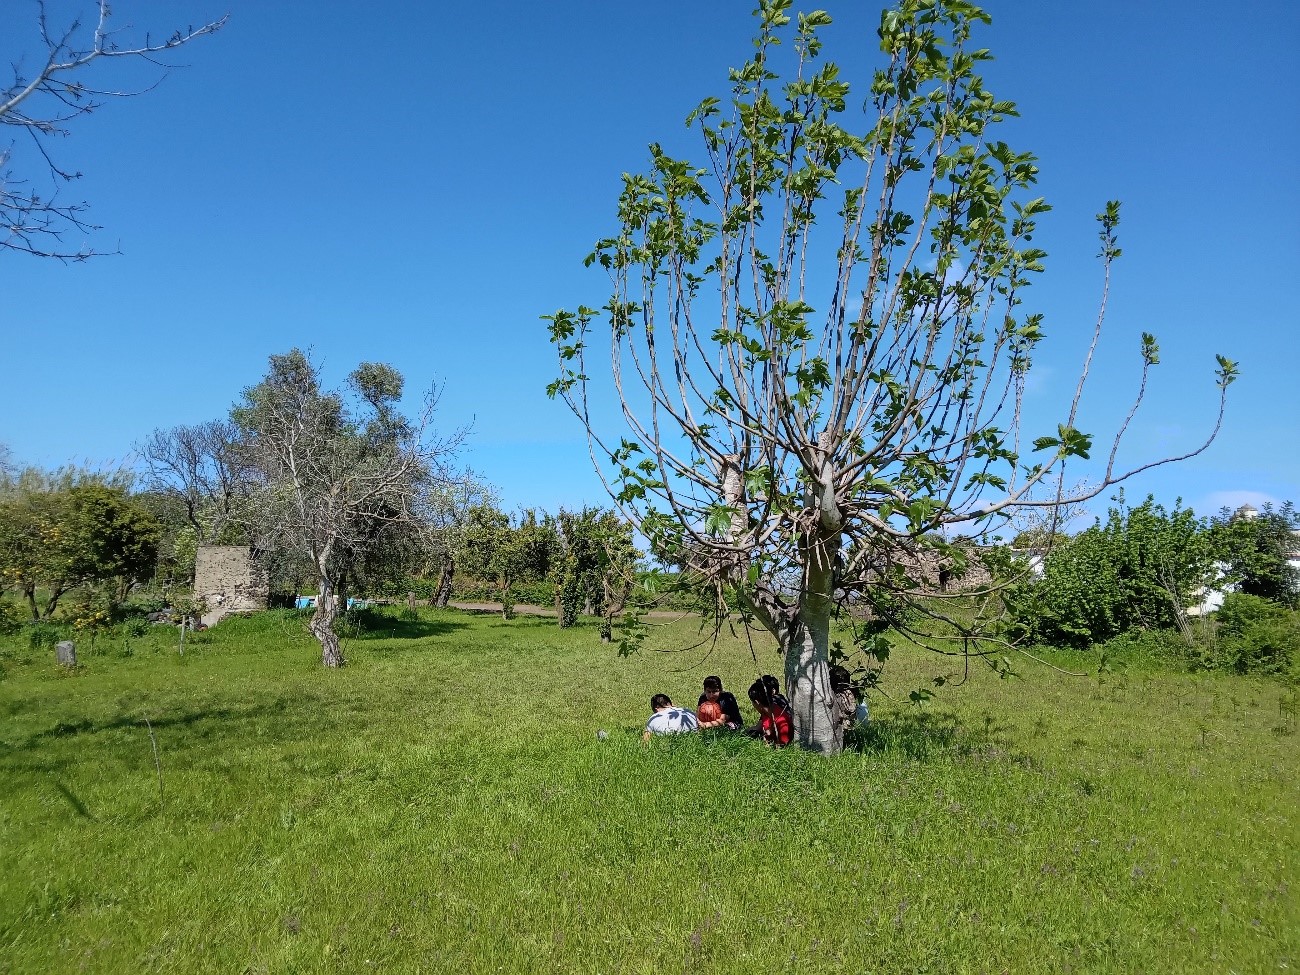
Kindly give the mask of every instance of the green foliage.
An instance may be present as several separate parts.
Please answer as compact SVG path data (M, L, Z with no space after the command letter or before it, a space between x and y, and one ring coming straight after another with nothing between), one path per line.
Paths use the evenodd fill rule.
M33 651L53 649L57 643L70 637L71 629L68 625L46 621L33 621L22 628L26 639L27 647Z
M557 536L558 549L551 573L558 594L560 627L574 626L582 609L606 618L608 636L608 620L624 610L636 583L639 555L634 543L632 527L615 512L593 508L585 508L579 512L561 510L554 520Z
M516 579L511 581L509 595L511 603L519 603L551 608L556 603L556 586L550 579L533 580ZM458 574L453 589L452 600L464 602L501 602L501 592L499 580L474 578L464 574ZM428 588L431 592L435 585L430 583Z
M6 585L15 588L28 603L32 618L51 618L63 596L76 588L104 584L106 604L111 607L124 600L133 582L153 574L161 528L156 519L122 487L96 480L84 480L62 488L19 492L0 500L0 575ZM38 589L44 594L38 602Z
M558 542L554 526L549 518L532 510L523 511L514 520L489 501L470 505L461 531L455 562L470 577L495 580L495 600L501 602L503 615L512 618L518 583L522 581L543 581L550 572L557 554Z
M1217 651L1213 662L1240 674L1253 673L1284 675L1290 674L1295 663L1300 661L1300 612L1291 610L1258 596L1242 593L1230 593L1225 598L1222 606L1215 615Z
M1105 641L1128 630L1173 628L1179 621L1179 614L1192 603L1194 591L1209 580L1213 556L1202 526L1192 511L1177 505L1169 512L1149 498L1136 508L1112 507L1105 523L1099 522L1066 543L1054 547L1045 565L1043 578L1007 596L1013 617L1030 640L1046 643L1079 647Z
M23 624L25 615L18 606L0 596L0 635L9 634L18 630Z
M1267 503L1263 509L1248 516L1243 512L1221 511L1210 527L1210 540L1217 559L1226 565L1225 584L1235 586L1241 593L1295 606L1300 597L1300 572L1288 560L1300 551L1300 517L1291 501L1276 509Z

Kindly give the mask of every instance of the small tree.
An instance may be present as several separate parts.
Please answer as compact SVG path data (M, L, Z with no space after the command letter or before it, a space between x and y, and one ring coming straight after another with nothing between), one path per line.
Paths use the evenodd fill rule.
M626 606L636 580L639 555L634 543L632 527L615 512L596 508L585 508L580 512L561 511L555 520L559 542L559 555L551 572L556 583L558 616L561 627L573 625L580 611L597 614L602 618L601 633L602 641L607 642L612 638L612 621Z
M1139 507L1125 508L1121 497L1119 505L1108 510L1108 519L1055 546L1046 560L1043 578L1030 586L1013 601L1015 615L1031 640L1060 645L1085 646L1130 630L1184 627L1184 613L1198 589L1208 584L1213 574L1212 548L1203 526L1191 510L1177 505L1169 512L1149 497Z
M729 105L708 97L687 118L703 139L703 166L651 146L651 171L624 177L616 230L587 259L608 271L612 287L604 312L613 402L604 401L590 344L602 313L588 306L547 316L561 371L548 392L564 399L585 427L612 495L661 556L688 569L712 589L719 618L734 608L772 633L782 651L798 741L814 750L838 750L828 673L831 619L840 599L863 600L889 619L903 606L932 619L937 612L926 579L936 561L961 569L966 554L945 539L955 530L979 537L1018 508L1081 501L1166 458L1128 470L1117 466L1117 452L1159 353L1152 336L1142 338L1143 373L1132 408L1113 439L1101 478L1073 498L1061 487L1068 460L1089 457L1094 438L1077 426L1091 351L1072 400L1043 436L1024 430L1023 390L1035 349L1045 333L1041 315L1026 313L1021 302L1045 255L1031 243L1037 218L1050 207L1033 193L1035 158L997 139L996 128L1016 107L988 91L978 70L991 55L970 43L973 29L990 18L967 0L906 0L880 17L881 66L858 92L821 53L819 29L831 21L823 10L790 18L790 0L760 0L753 56L732 72ZM953 617L926 644L940 651L1004 659L990 615L973 623ZM1105 281L1092 346L1100 333L1111 266L1118 256L1119 204L1109 203L1099 217ZM1218 383L1225 390L1237 368L1220 356ZM601 427L610 415L627 420L619 433Z
M1234 512L1223 509L1211 525L1211 543L1217 556L1227 567L1226 582L1236 586L1240 592L1286 605L1294 605L1300 596L1300 571L1291 563L1300 551L1300 515L1289 500L1276 509L1270 504L1265 504L1261 512L1247 507Z
M437 572L438 580L432 599L433 606L446 608L451 596L459 559L466 546L466 531L472 526L472 513L480 507L497 508L497 498L493 489L471 472L467 471L458 478L434 489L427 499L430 539L429 554L432 568Z
M514 618L513 586L522 579L541 580L546 578L556 554L556 536L554 527L546 517L531 510L522 511L515 520L494 505L486 502L470 506L466 525L461 533L461 546L458 560L467 573L478 578L493 581L496 585L504 619Z
M248 472L241 469L237 427L227 419L155 430L135 451L140 455L144 487L167 498L180 507L199 544L216 542L241 521L241 508L246 502L252 486Z
M82 175L57 163L50 142L68 134L70 123L99 109L110 99L137 96L158 84L157 80L136 91L106 86L99 69L107 62L140 62L163 67L162 58L198 38L218 31L227 18L173 32L160 41L147 34L141 40L129 41L109 24L111 14L109 0L98 0L90 5L93 15L64 26L50 24L44 0L38 0L35 28L40 47L35 57L14 62L12 81L0 91L0 125L17 134L24 146L35 150L34 165L47 171L49 191L36 189L31 176L19 176L11 170L14 145L0 148L0 249L65 260L83 260L97 253L90 247L71 249L62 243L65 233L86 233L98 229L86 220L86 203L59 200L60 189Z
M239 432L241 461L258 479L250 507L253 526L263 547L295 550L310 558L320 593L309 628L321 645L323 665L336 668L344 663L334 624L349 572L370 554L427 530L420 513L421 499L430 487L448 479L446 466L462 435L440 440L432 438L430 427L437 396L431 390L418 417L412 421L397 411L405 383L399 373L387 364L363 363L348 377L352 397L321 389L317 367L296 348L287 354L271 356L269 372L261 382L245 390L231 417Z
M90 480L52 490L26 492L0 500L0 573L27 603L33 620L51 618L63 597L75 588L93 583L108 583L113 603L122 602L137 581L150 575L155 564L161 528L156 520L121 487Z

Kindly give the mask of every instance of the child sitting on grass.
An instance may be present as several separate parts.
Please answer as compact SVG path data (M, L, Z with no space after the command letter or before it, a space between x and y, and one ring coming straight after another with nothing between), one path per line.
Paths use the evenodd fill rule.
M642 740L648 741L653 735L669 735L698 730L698 724L695 714L687 709L675 707L667 694L658 693L652 697L650 703L653 713L647 722Z
M697 706L700 729L724 728L732 730L740 730L744 724L737 700L731 692L724 690L721 678L717 676L709 676L703 680L703 692L700 696Z
M793 737L793 724L791 711L783 695L775 694L767 680L761 678L752 684L748 693L751 702L760 715L758 724L750 731L771 745L780 746L789 744Z
M833 695L833 716L837 726L838 733L842 735L850 731L860 723L865 723L868 717L867 709L857 688L853 686L849 671L844 666L836 665L829 668L830 683Z

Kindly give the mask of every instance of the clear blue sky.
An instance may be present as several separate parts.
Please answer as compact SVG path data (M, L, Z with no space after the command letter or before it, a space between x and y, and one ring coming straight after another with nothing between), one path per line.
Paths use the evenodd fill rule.
M361 359L392 362L414 387L444 381L443 425L474 424L464 460L501 488L507 506L603 503L576 421L543 393L555 367L540 314L604 299L604 276L580 264L593 241L611 231L620 173L645 167L648 141L696 154L681 121L703 95L725 93L725 70L748 55L751 0L446 4L400 0L376 4L250 0L117 0L115 21L161 32L230 12L229 27L178 56L185 65L148 96L110 104L57 147L60 162L87 174L73 190L105 229L91 242L123 253L74 266L0 253L0 438L23 463L120 460L153 428L214 418L263 373L268 354L310 346L337 382ZM1048 431L1058 418L1046 407L1076 375L1100 293L1093 215L1112 197L1126 205L1111 311L1082 426L1103 433L1134 388L1139 331L1155 331L1164 351L1149 404L1130 434L1130 459L1181 450L1199 439L1213 412L1213 352L1241 362L1220 440L1201 458L1138 478L1127 490L1171 503L1178 495L1207 515L1226 502L1300 499L1300 336L1294 295L1300 259L1300 4L1287 0L1245 3L1102 0L1081 4L990 1L994 24L979 37L998 59L986 74L990 88L1022 108L1006 140L1041 157L1041 192L1055 206L1037 239L1052 255L1032 303L1046 313L1049 335L1034 393ZM855 78L873 62L877 4L831 1L830 53ZM34 1L6 0L0 7L0 52L8 62L31 48Z

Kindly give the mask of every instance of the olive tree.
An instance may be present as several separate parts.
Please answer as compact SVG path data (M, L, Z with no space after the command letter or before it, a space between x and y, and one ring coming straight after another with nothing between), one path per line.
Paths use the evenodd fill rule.
M320 597L309 627L322 647L322 663L333 668L345 663L334 626L344 583L373 553L401 550L408 538L427 531L421 500L430 488L448 479L447 465L463 434L438 439L430 427L437 397L431 389L418 416L409 419L398 410L404 387L403 377L389 365L363 362L348 376L351 396L321 388L318 368L297 348L287 354L270 356L269 370L260 383L246 389L230 416L239 433L241 464L257 478L249 506L254 534L262 547L298 552L311 560Z
M60 200L60 191L82 174L58 162L51 143L68 134L71 123L100 109L107 101L142 94L159 83L157 77L140 88L115 87L105 70L111 62L139 62L166 72L165 57L200 37L216 32L225 24L226 18L156 36L150 35L131 37L110 23L112 12L108 0L96 0L86 5L89 16L53 23L44 0L34 3L33 55L12 55L12 78L0 90L0 131L12 134L16 141L0 145L0 249L65 260L83 260L98 253L89 246L70 248L62 239L69 233L85 234L98 229L87 220L85 202ZM29 154L25 164L14 170L16 144ZM7 20L18 6L11 3L4 16ZM19 37L18 31L5 31L11 37ZM9 26L0 19L0 30Z
M1154 337L1141 338L1142 376L1102 468L1084 494L1071 496L1062 488L1066 462L1090 456L1095 438L1080 427L1079 409L1091 351L1070 401L1039 436L1024 421L1025 380L1046 328L1022 303L1046 255L1032 243L1036 220L1050 207L1034 194L1036 159L996 137L999 123L1016 114L1015 105L987 91L979 70L991 55L971 42L972 31L990 17L966 0L906 0L880 17L880 67L857 88L822 53L823 10L791 17L789 0L761 0L752 57L730 73L730 98L706 98L687 118L703 144L699 164L651 145L649 171L624 175L615 232L597 243L587 262L605 269L613 286L602 309L582 305L547 316L561 371L548 392L563 399L582 422L608 490L660 555L711 585L720 613L735 610L773 633L782 652L798 742L816 751L838 750L828 676L832 616L839 601L857 599L886 621L935 617L928 580L936 560L959 577L971 551L949 540L958 531L976 539L1018 508L1082 501L1166 457L1130 470L1117 466L1117 451L1160 355ZM991 610L931 629L933 649L1003 661ZM1091 348L1100 334L1117 243L1118 203L1099 214L1104 281ZM1219 357L1220 416L1235 364ZM603 346L609 366L594 361Z
M475 523L475 512L482 510L496 510L499 505L495 489L471 471L465 471L458 477L430 492L426 502L427 515L431 531L430 543L428 552L430 568L437 572L438 582L432 598L432 605L445 608L450 600L461 555L466 546L466 533Z

